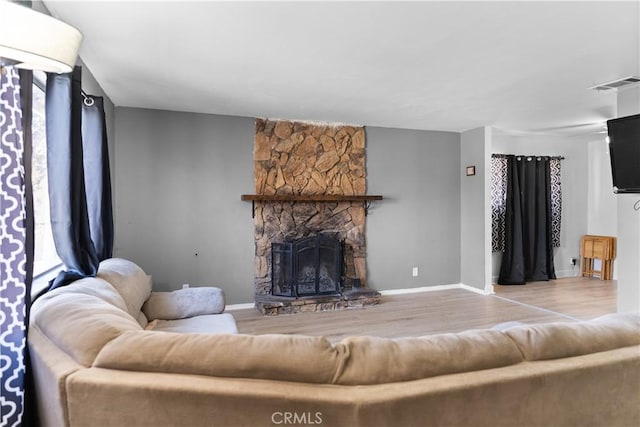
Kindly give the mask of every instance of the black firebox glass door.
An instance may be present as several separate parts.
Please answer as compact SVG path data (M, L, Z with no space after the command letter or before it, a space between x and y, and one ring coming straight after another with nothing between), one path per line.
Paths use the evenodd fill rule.
M297 284L296 291L298 296L318 295L317 284L317 256L316 239L308 238L304 238L297 241L294 247L294 272Z

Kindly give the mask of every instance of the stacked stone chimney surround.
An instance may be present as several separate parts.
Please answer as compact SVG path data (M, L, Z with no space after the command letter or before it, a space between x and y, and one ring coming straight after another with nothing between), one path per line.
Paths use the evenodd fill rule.
M323 125L297 122L255 119L254 162L255 193L261 195L366 195L366 148L364 127ZM298 238L319 233L329 233L344 242L344 270L347 287L354 278L360 278L363 287L366 283L365 213L363 203L353 202L255 202L255 295L268 295L271 291L271 243L292 241Z

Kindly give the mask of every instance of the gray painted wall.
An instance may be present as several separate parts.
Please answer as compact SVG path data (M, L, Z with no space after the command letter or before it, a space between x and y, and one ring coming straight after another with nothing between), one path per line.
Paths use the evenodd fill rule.
M617 232L617 201L615 193L613 192L612 173L608 145L605 139L605 135L600 135L588 143L588 217L588 234L601 235L616 236Z
M588 144L588 221L587 234L595 235L616 236L618 232L617 221L617 211L618 207L616 195L613 191L612 177L608 143L607 145L604 134L592 137ZM614 258L613 267L613 280L617 279L618 269L618 260Z
M554 251L554 264L557 277L579 275L579 264L574 269L570 265L570 259L574 257L579 259L581 235L587 234L588 184L587 174L588 166L588 144L585 139L553 136L519 136L509 135L494 129L492 147L493 153L536 155L564 156L561 166L562 204L561 239L561 246ZM501 253L492 254L493 278L497 278L500 269Z
M214 284L224 289L228 303L253 302L253 223L250 203L240 202L240 194L253 193L253 119L245 118L117 107L115 148L116 180L115 216L116 222L115 255L133 260L154 278L154 290L166 291L177 289L184 283L195 285Z
M461 133L461 149L459 173L461 178L460 193L461 207L460 211L461 219L461 260L460 267L462 283L479 289L483 291L491 285L491 265L489 253L491 249L490 206L490 166L489 162L491 141L491 128L483 127ZM466 176L466 166L475 166L475 176Z
M116 256L132 259L154 276L154 290L174 290L186 282L192 285L215 284L225 289L228 304L253 302L253 224L250 204L239 200L242 193L253 193L253 119L117 107L115 158L116 168ZM385 195L385 200L374 204L367 219L369 286L378 289L393 289L456 283L460 282L460 223L459 134L453 133L367 128L368 193ZM419 266L419 277L411 277L412 266Z
M460 283L460 135L456 133L407 130L367 127L367 193L384 195L384 201L375 202L367 218L367 245L369 285L378 290L385 290ZM418 267L418 277L411 276L414 265Z

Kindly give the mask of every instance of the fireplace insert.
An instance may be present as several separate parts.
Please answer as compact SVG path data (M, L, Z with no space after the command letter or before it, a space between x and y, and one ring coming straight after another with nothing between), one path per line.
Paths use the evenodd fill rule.
M282 243L272 243L272 295L296 297L319 295L340 294L343 264L343 245L341 241L330 236L318 234L313 236L303 237L292 242Z

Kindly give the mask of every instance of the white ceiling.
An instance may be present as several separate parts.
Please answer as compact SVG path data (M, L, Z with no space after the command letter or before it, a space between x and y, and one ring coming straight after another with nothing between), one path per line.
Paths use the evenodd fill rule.
M51 14L77 27L85 35L80 56L116 106L123 106L232 115L350 123L374 126L449 131L462 131L485 125L516 132L558 132L578 134L600 129L598 123L616 116L616 93L587 90L593 85L640 73L640 2L284 2L137 1L133 2L71 2L44 0Z

